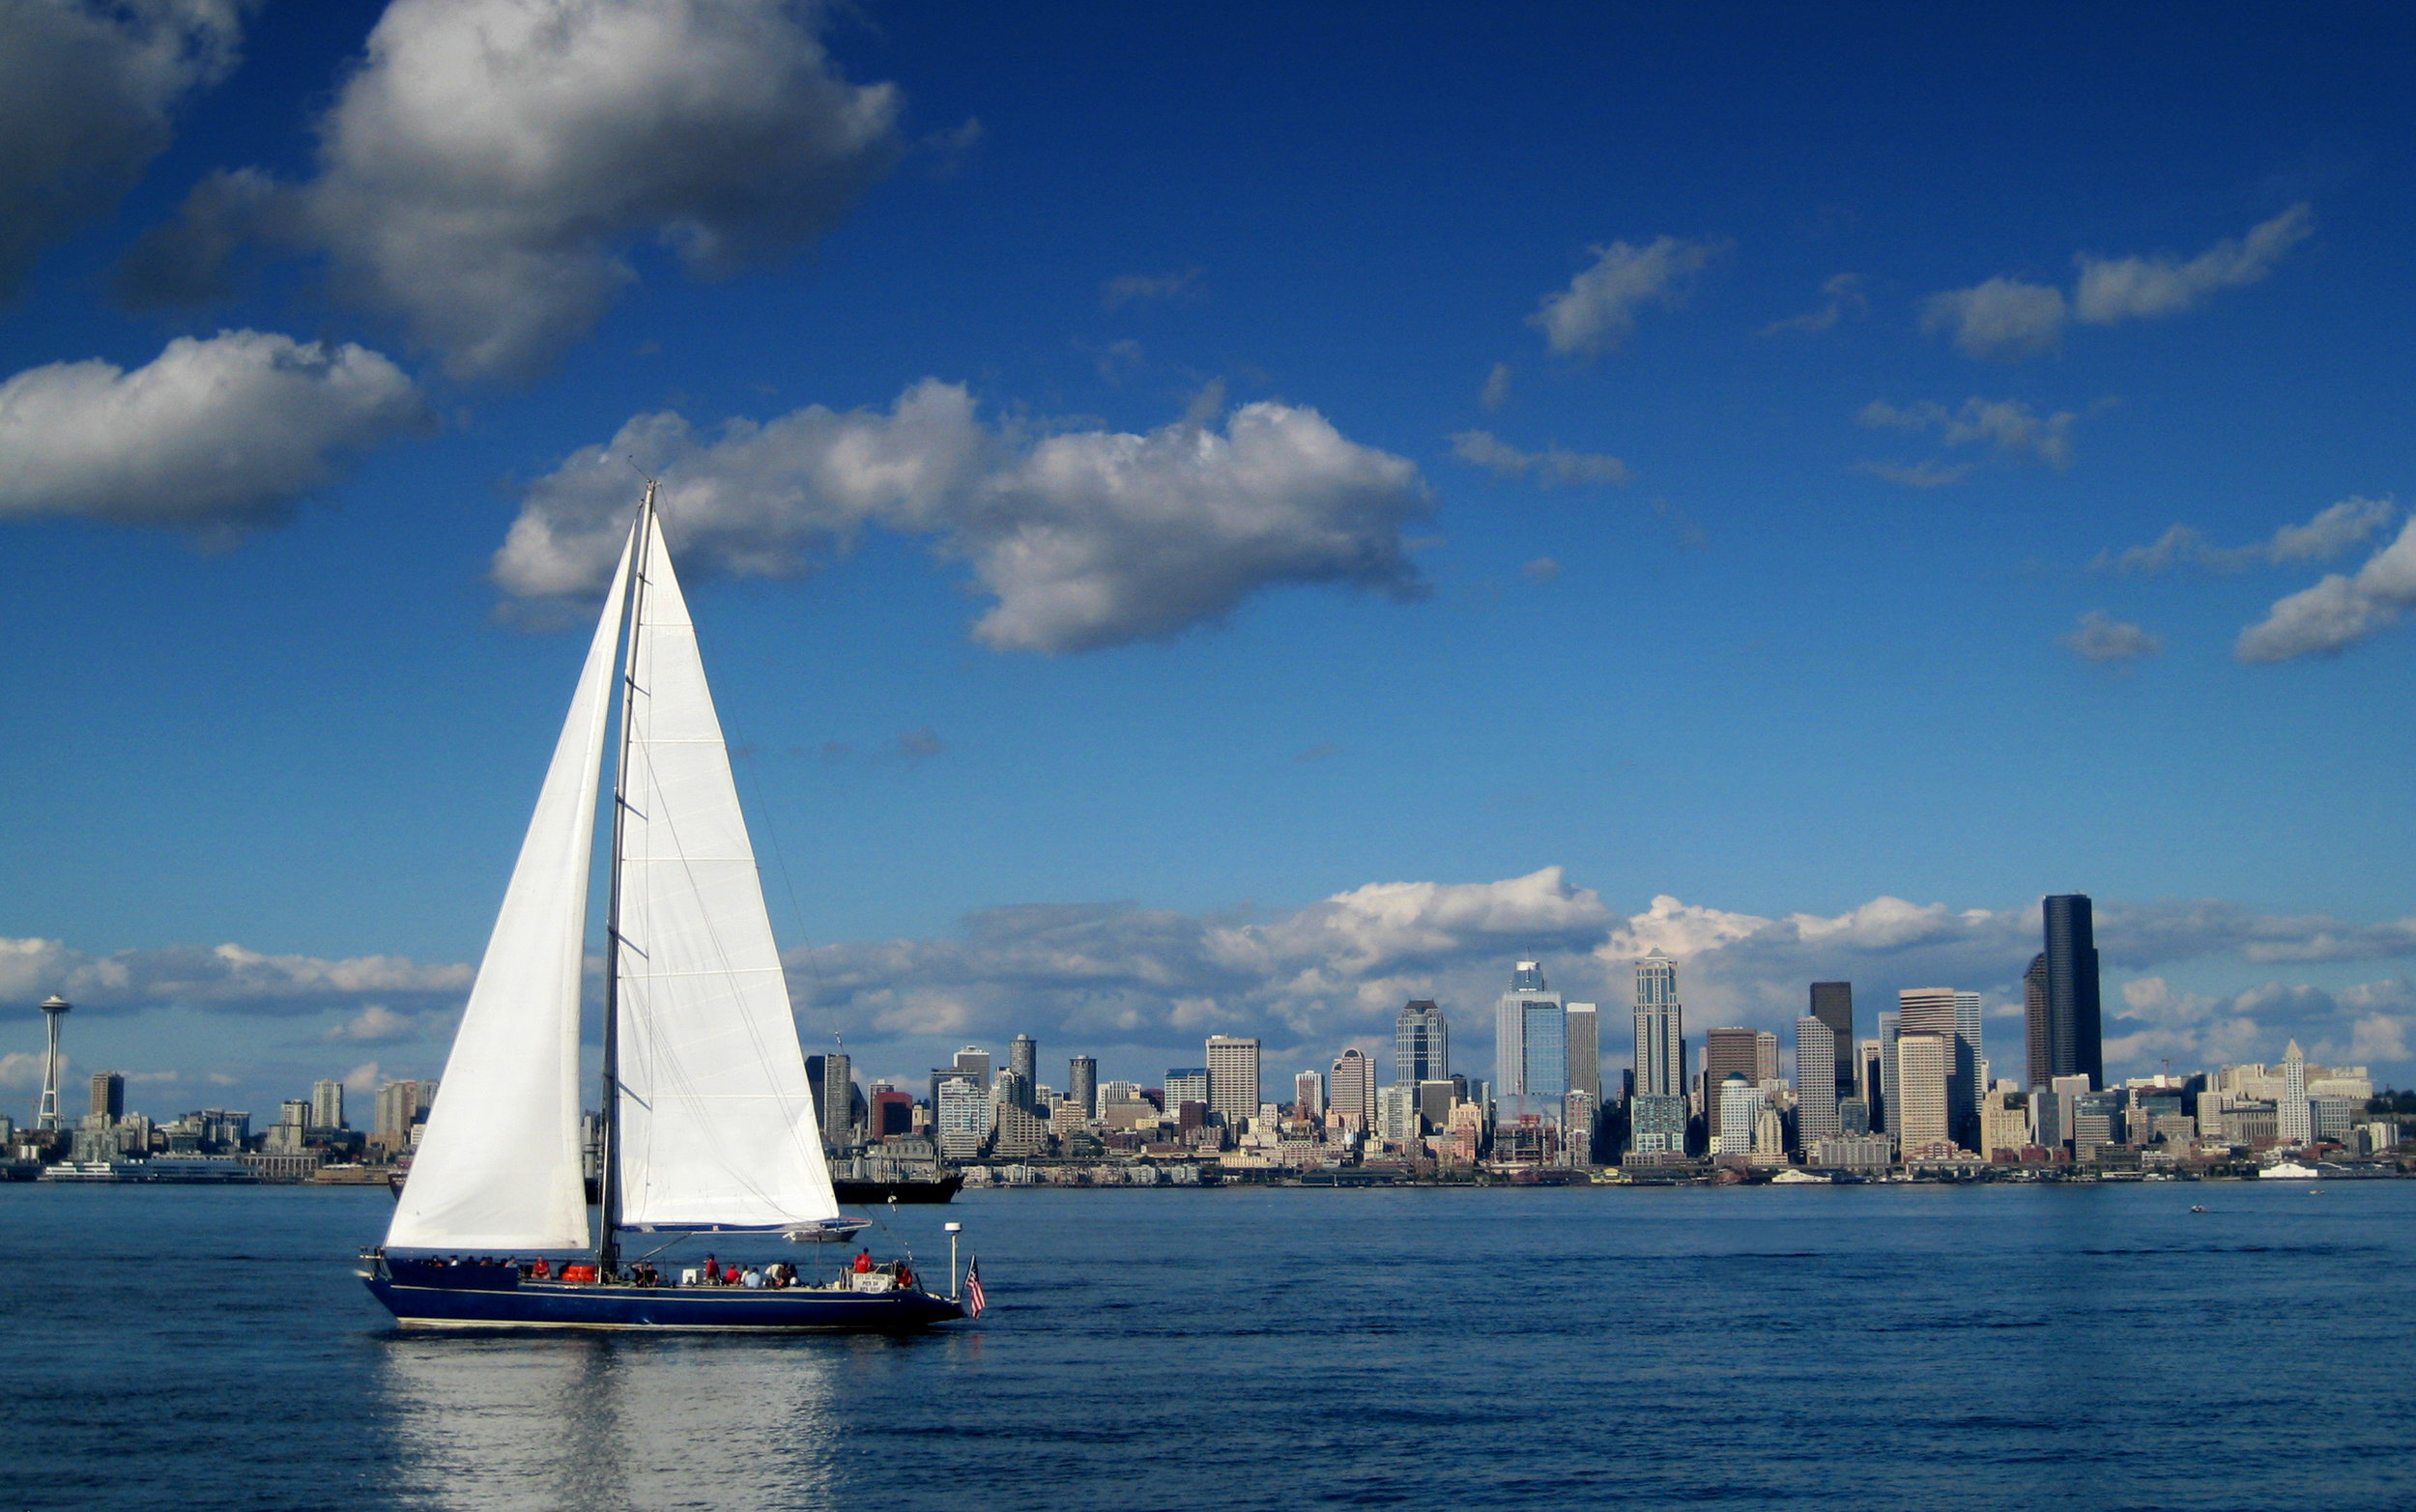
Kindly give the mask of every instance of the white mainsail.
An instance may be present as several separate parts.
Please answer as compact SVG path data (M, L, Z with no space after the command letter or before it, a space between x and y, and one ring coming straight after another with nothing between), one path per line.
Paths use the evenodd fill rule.
M625 745L626 777L620 850L618 1044L620 1086L618 1136L621 1223L630 1228L771 1228L820 1222L839 1214L788 995L720 726L705 677L692 623L651 509L643 516Z
M388 1232L388 1247L514 1251L585 1247L590 1241L582 1171L578 1072L581 985L596 796L623 610L629 548L625 548L444 1073L442 1087Z

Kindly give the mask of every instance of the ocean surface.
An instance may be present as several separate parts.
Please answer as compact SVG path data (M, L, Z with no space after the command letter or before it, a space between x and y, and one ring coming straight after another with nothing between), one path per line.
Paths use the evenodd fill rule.
M2416 1508L2416 1181L2079 1186L1338 1191L984 1191L894 1218L892 1239L935 1275L947 1264L942 1220L964 1221L992 1302L982 1323L908 1339L403 1334L353 1278L353 1253L380 1237L390 1201L381 1190L0 1186L0 1505L9 1508L1033 1508L1568 1507L1700 1505L2065 1509Z

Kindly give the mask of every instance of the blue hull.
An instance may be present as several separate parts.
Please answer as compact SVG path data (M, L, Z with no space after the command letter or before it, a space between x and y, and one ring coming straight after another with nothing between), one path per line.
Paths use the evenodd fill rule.
M526 1281L503 1287L410 1286L374 1272L362 1275L370 1292L406 1327L611 1328L732 1331L909 1332L964 1317L958 1304L923 1292L855 1293L808 1289L754 1290L739 1288L632 1288Z

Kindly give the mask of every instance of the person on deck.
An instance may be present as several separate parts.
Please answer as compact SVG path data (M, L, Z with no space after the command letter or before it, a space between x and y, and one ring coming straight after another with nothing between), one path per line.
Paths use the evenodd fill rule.
M552 1273L549 1260L544 1257L538 1257L532 1268L532 1278L539 1280L550 1279Z
M869 1273L875 1269L868 1249L860 1249L853 1262L853 1272L860 1274Z
M716 1258L708 1253L704 1270L704 1278L706 1285L722 1285L721 1271Z

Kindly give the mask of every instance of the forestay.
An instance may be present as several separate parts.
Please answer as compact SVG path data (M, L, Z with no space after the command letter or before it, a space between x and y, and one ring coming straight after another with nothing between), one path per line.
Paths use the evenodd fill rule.
M619 642L628 559L625 548L442 1079L441 1087L386 1239L389 1249L522 1250L583 1248L590 1242L582 1171L578 1072L581 984L596 797Z
M826 1219L838 1213L784 979L763 903L761 882L689 615L651 511L641 556L626 736L626 807L621 816L618 1013L620 1218L629 1228L773 1228Z

